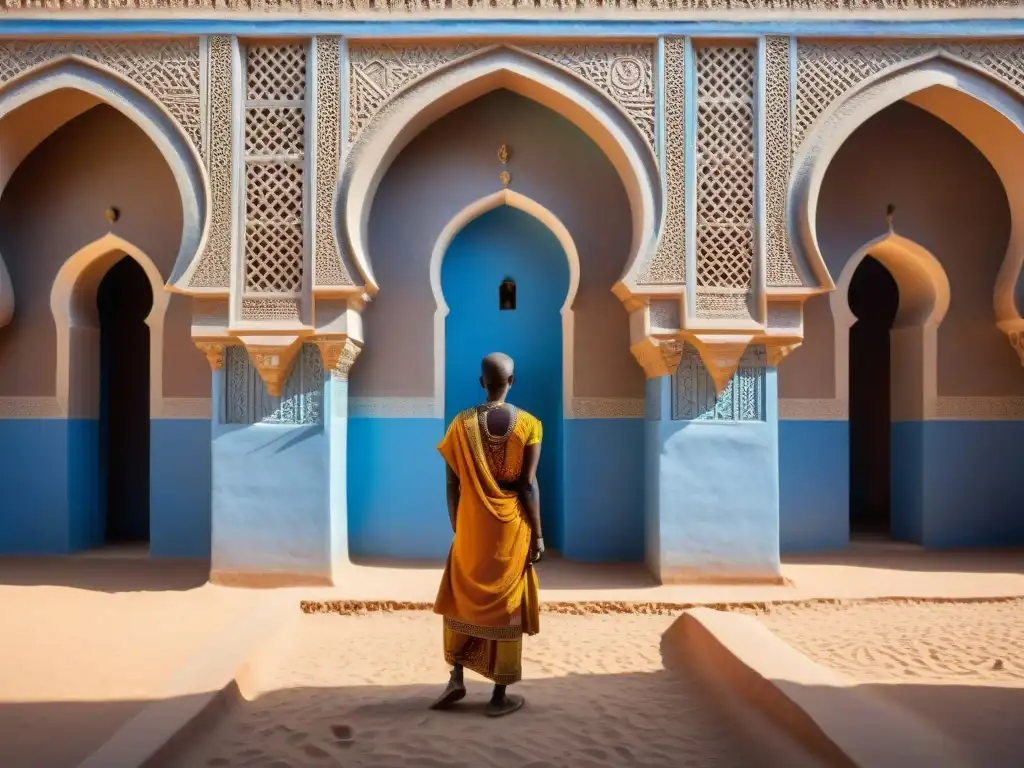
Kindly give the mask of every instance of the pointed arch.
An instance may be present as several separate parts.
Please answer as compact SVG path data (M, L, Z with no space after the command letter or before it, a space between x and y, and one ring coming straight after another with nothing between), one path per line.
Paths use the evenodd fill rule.
M974 65L942 50L883 71L848 92L821 115L796 153L788 198L789 235L797 268L804 284L825 292L836 288L821 252L817 232L817 202L826 170L843 143L867 120L891 104L905 99L922 107L954 127L984 155L1002 181L1011 210L1011 233L1007 251L994 288L993 301L997 325L1010 336L1024 327L1018 304L1024 252L1024 95Z
M948 276L938 259L929 251L914 241L890 231L869 241L858 249L845 264L836 283L836 288L829 297L834 329L834 357L836 397L842 401L847 412L849 404L849 347L850 329L857 320L849 305L849 289L855 273L865 258L871 256L881 263L892 275L899 289L899 305L893 325L894 339L899 343L911 342L919 354L907 355L908 359L920 360L921 370L915 373L921 389L913 396L924 414L930 411L937 399L938 343L937 331L949 308L951 291Z
M23 73L0 87L0 123L15 110L49 94L66 89L87 94L119 111L135 123L151 140L167 162L180 193L183 223L181 240L173 271L168 282L172 288L186 284L206 241L210 206L208 177L198 152L169 112L139 86L103 65L76 55L70 55L54 59ZM0 253L0 328L9 323L14 312L15 296L8 272Z
M435 304L434 323L434 390L433 395L436 418L444 418L445 390L446 320L450 310L443 294L441 278L443 260L452 241L470 223L484 214L505 204L531 215L551 231L561 246L569 266L569 284L566 297L561 310L562 328L563 413L567 419L571 417L574 388L574 316L572 308L579 287L580 265L578 251L570 232L552 211L525 195L506 189L483 197L469 204L455 215L442 230L433 247L429 265L430 285Z
M633 225L631 248L620 283L630 287L635 284L635 272L655 245L663 208L656 158L648 143L623 110L605 94L572 73L534 54L509 46L493 46L457 60L410 84L392 97L363 130L348 155L335 200L336 227L343 252L350 256L364 279L363 291L372 296L378 291L368 247L368 223L376 191L391 164L405 146L426 127L449 112L491 91L503 88L532 99L569 119L589 136L606 155L622 181L630 203Z
M125 255L136 261L146 274L153 294L152 307L145 320L150 332L150 418L160 418L163 399L163 356L164 324L171 294L164 290L164 280L154 262L138 247L117 235L108 234L82 247L63 264L55 278L50 293L50 305L57 333L56 398L60 411L69 418L82 417L95 418L98 407L99 344L96 290L111 266Z

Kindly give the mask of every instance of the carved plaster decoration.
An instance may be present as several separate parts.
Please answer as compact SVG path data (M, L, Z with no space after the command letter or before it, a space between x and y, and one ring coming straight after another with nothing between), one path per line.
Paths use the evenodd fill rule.
M233 120L233 64L234 44L230 36L219 35L208 38L208 96L209 144L207 151L211 201L210 220L207 243L189 283L189 289L222 289L227 292L231 283L231 266L234 236L234 223L232 194L234 141Z
M226 345L224 342L196 341L195 345L205 355L212 371L222 370L224 366L225 349Z
M630 350L643 369L648 379L672 375L679 364L682 351L682 342L676 339L659 340L648 337L631 345Z
M316 125L315 172L316 182L314 280L314 286L352 286L353 280L344 260L340 258L340 248L334 223L334 210L335 194L339 178L341 146L341 45L339 37L316 37L314 42Z
M654 149L654 47L650 44L564 44L523 46L519 49L548 60L570 71L604 92L619 105ZM455 45L419 45L413 46L375 45L351 45L349 49L350 84L349 143L355 142L364 127L404 87L446 65L486 47L467 43Z
M171 114L198 151L202 150L200 98L200 66L199 43L197 39L155 41L7 41L0 43L0 82L4 83L48 61L68 56L79 56L107 67L130 80L149 94Z
M324 370L329 371L334 381L348 381L351 368L362 351L362 346L350 338L322 337L313 337L313 341L319 349L323 362Z
M1009 340L1013 348L1017 353L1024 367L1024 331L1016 331L1009 334Z
M338 223L342 249L360 271L366 296L374 296L379 289L375 280L368 246L369 216L375 193L392 158L417 130L430 123L436 115L458 107L499 82L526 93L534 93L553 109L579 121L580 126L595 136L595 141L609 157L625 187L634 223L634 234L623 275L611 290L633 311L646 303L634 297L636 273L655 246L662 208L662 194L657 161L650 144L628 115L603 92L558 64L525 50L509 46L489 46L413 81L392 96L383 109L372 117L346 154L338 194Z
M267 391L272 397L280 397L295 358L301 347L298 336L290 336L264 337L239 337L245 346L252 364L263 381Z
M307 181L306 150L307 44L251 45L246 47L246 92L244 138L245 194L245 297L241 305L241 319L252 321L281 321L281 305L287 305L297 321L300 310L298 296L302 290L307 231L304 207ZM272 299L259 294L276 294Z
M680 302L676 299L651 301L649 312L649 324L651 329L661 332L678 330L681 326Z
M766 345L766 352L768 364L772 367L778 367L781 363L790 353L801 345L798 343L789 343L791 344L773 345Z
M23 419L66 419L68 415L66 407L62 405L57 397L49 396L17 396L13 397L0 397L0 420Z
M227 354L227 372L225 378L225 419L226 423L247 424L315 425L323 422L323 395L324 371L320 353L315 344L295 344L292 354L296 359L295 364L286 375L281 390L275 393L265 386L261 375L243 346L230 347Z
M705 365L701 356L693 346L685 345L680 363L673 377L672 398L672 420L729 421L764 421L766 417L766 361L763 349L758 346L751 346L744 351L736 371L723 388L719 389Z
M657 0L632 0L628 2L600 0L519 0L515 3L506 1L493 4L479 0L454 0L449 4L433 0L318 0L315 6L304 0L235 0L228 4L214 0L195 0L185 5L179 0L84 0L48 0L44 6L40 0L7 0L3 10L12 17L44 8L49 13L101 14L117 11L159 12L189 16L203 11L234 15L269 14L344 17L424 16L429 17L514 17L518 16L564 18L568 15L640 17L670 13L697 17L728 12L756 11L764 13L823 15L847 17L852 14L885 11L900 13L910 11L966 11L995 10L1016 7L1016 0L901 0L897 5L891 0L677 0L671 6Z
M816 224L818 197L828 165L843 144L866 120L896 101L907 98L956 128L982 153L1003 180L1021 178L1021 146L1024 127L1024 103L1019 95L1024 85L1024 45L1007 43L979 44L944 43L940 44L841 46L803 52L801 86L805 88L818 64L840 55L862 65L873 76L863 76L857 71L847 79L856 84L841 93L838 103L831 103L832 91L816 98L827 106L813 122L795 155L789 200L790 238L796 264L806 285L827 292L835 287L819 246ZM994 285L995 324L1008 335L1019 329L1022 321L1016 302L1024 251L1014 235ZM1024 192L1015 184L1005 184L1013 232L1024 226ZM1006 121L986 120L982 130L971 105L973 101L1001 113ZM933 98L935 86L949 88L963 96L951 101Z
M664 70L661 74L663 82L664 121L663 174L666 192L664 217L658 248L650 262L644 266L638 280L638 285L677 284L685 283L686 271L686 198L685 167L686 145L685 124L685 53L686 43L684 38L673 37L664 40Z
M790 177L792 158L792 129L790 68L791 46L796 46L796 41L788 37L765 37L765 90L764 123L765 135L764 180L766 253L764 254L767 286L797 286L801 284L789 251L786 214L786 201Z
M698 334L689 335L688 339L699 352L704 366L713 382L718 395L722 394L739 365L740 361L753 339L753 335L737 334Z
M697 317L749 320L751 316L747 295L752 285L754 250L754 204L755 176L754 137L756 49L748 46L703 46L696 49L696 220L695 224L697 305Z
M645 403L644 398L595 398L580 397L572 399L572 419L595 419L618 418L625 419L632 418L639 419L644 417Z
M844 94L862 82L893 66L942 51L987 71L1019 90L1024 90L1024 45L1019 43L950 41L935 43L802 43L798 45L796 108L793 125L793 147L798 148L818 118Z

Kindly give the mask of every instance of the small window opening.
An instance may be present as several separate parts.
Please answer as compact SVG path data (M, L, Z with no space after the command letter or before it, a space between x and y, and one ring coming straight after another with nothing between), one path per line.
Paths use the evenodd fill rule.
M514 311L516 308L516 285L514 280L510 277L506 277L501 284L499 288L499 309L502 311Z

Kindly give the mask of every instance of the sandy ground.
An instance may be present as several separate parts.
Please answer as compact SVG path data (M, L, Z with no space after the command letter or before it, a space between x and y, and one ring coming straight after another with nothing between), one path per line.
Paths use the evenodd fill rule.
M176 671L198 655L212 638L227 630L267 595L203 586L206 570L202 564L158 563L155 568L144 561L26 560L0 558L0 598L3 638L0 648L0 765L4 768L59 768L78 764L147 703L164 695Z
M868 604L797 607L776 606L771 614L758 616L771 630L815 660L860 681L871 695L883 696L927 718L962 745L972 765L981 768L1020 765L1024 749L1024 599L989 603L911 604L894 601Z
M661 635L674 620L670 617L629 615L588 617L543 615L541 634L527 639L524 651L524 680L516 689L527 698L526 708L505 719L490 720L482 713L491 688L485 680L467 680L471 693L456 712L432 712L427 708L448 677L440 652L441 622L427 613L398 613L348 617L321 615L304 617L268 651L252 692L229 712L213 731L174 764L183 768L207 766L297 766L341 764L348 766L447 768L586 766L755 766L767 764L682 670L662 660ZM796 765L791 759L775 764Z

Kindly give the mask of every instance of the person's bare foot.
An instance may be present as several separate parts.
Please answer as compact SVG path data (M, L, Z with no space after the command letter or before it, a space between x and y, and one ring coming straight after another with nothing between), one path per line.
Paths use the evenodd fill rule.
M499 717L507 715L517 711L523 707L525 703L525 699L521 696L513 694L506 694L500 698L492 698L486 708L486 715L489 717Z
M429 707L434 710L441 710L450 709L454 704L466 697L466 689L463 683L452 680L449 682L441 696Z

